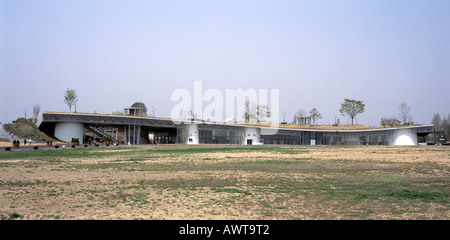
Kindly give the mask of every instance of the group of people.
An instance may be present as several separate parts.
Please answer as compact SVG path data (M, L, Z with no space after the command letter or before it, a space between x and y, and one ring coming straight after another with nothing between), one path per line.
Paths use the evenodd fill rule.
M13 146L14 147L18 147L20 146L20 142L19 140L15 140L12 142ZM30 146L32 142L32 141L30 138L28 141ZM24 146L26 145L27 141L25 138L24 141Z
M28 140L29 144L30 146L32 142L31 138ZM27 139L22 140L24 141L24 145L28 144L27 143Z
M27 139L23 139L24 145L28 144L26 143L28 142L30 146L32 142L32 141L31 137L27 142ZM14 136L11 132L10 138L12 139ZM17 140L14 140L15 143L19 143L19 140L15 141Z

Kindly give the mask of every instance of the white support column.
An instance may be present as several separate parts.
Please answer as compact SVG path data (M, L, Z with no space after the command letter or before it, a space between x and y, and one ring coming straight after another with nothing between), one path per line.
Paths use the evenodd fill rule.
M135 133L136 129L134 124L133 126L132 133L131 144L135 144Z
M127 143L130 143L131 145L131 125L128 125L128 138Z
M123 140L126 145L127 143L127 128L125 124L124 127L124 138L123 136L124 139Z
M141 126L138 126L137 133L137 144L140 144L140 140Z
M55 137L63 141L70 142L72 141L72 138L78 138L81 145L82 144L84 143L84 138L83 138L85 130L85 126L81 123L77 123L65 122L63 123L56 123L55 128L55 134L54 132Z
M199 134L198 125L196 124L189 124L188 127L189 128L188 139L187 144L199 144Z
M251 145L259 145L260 143L260 135L258 132L259 129L258 128L250 127L245 127L245 135L243 145L250 145L247 143L251 142ZM250 140L252 141L249 141Z
M416 130L412 129L398 129L394 143L394 145L418 145L417 133Z

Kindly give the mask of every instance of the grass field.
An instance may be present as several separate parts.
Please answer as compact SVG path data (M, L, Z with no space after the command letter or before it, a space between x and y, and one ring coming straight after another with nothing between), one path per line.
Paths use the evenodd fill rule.
M187 145L160 145L38 150L11 152L0 152L0 219L7 219L450 219L449 203L450 191L450 148L445 146L417 146L411 147L389 146L267 146Z

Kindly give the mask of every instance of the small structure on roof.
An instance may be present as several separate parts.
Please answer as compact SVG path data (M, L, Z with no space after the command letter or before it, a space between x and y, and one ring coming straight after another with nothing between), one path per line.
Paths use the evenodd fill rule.
M128 108L124 108L124 114L130 116L145 116L144 113L143 108L141 107L126 107Z

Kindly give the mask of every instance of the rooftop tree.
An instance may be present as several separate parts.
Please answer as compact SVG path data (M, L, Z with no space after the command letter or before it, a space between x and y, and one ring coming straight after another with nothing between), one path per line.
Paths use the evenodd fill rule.
M309 112L310 114L310 116L313 122L314 125L316 121L317 120L322 118L322 116L319 111L315 108L314 108Z
M145 103L141 102L136 102L132 104L131 107L137 107L142 108L142 116L147 116L147 111L148 111L146 106Z
M410 114L410 107L404 103L400 103L402 104L399 106L400 113L399 111L400 120L402 121L403 125L412 125L412 118Z
M70 113L71 111L72 106L74 106L78 100L78 97L76 91L73 89L67 89L64 96L64 102L68 105Z
M364 112L365 110L365 104L363 104L363 102L359 100L345 99L343 103L341 103L340 113L344 116L348 116L350 117L352 121L352 125L353 125L353 121L356 116L357 115Z

